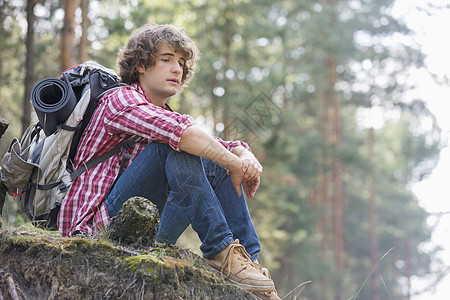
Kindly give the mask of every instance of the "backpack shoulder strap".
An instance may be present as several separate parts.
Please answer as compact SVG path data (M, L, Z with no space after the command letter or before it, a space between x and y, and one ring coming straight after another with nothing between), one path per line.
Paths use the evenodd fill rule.
M127 141L123 143L118 145L114 148L97 157L94 158L77 169L73 171L70 175L72 181L82 175L82 174L108 159L121 151L125 156L124 161L122 161L120 168L119 177L123 171L124 166L124 162L128 161L131 157L124 151L132 146L140 136L135 136Z

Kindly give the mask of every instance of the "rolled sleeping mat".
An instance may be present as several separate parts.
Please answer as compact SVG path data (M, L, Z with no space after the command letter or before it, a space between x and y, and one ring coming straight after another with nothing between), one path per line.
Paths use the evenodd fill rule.
M53 78L49 78L42 80L35 85L31 93L31 102L34 108L45 133L48 136L54 133L57 129L57 125L65 122L77 104L77 100L74 92L69 82L65 77L61 77L61 79Z

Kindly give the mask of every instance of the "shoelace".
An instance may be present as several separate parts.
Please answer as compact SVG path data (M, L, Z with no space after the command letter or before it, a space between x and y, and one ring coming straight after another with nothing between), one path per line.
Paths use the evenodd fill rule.
M262 274L268 278L271 279L270 273L269 273L268 269L263 267L257 262L253 262L254 265L257 270Z
M249 264L253 266L253 264L250 259L250 255L248 254L243 246L239 244L231 244L228 252L225 257L223 267L222 265L221 271L221 275L224 275L224 271L227 266L227 271L228 271L225 277L228 278L231 273L232 262L234 255L238 255L242 254L242 257L238 257L237 259L241 261L242 261L241 266Z

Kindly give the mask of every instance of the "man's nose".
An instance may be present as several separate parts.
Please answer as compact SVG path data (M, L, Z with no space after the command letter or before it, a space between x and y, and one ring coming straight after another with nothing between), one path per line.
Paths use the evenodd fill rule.
M176 62L173 67L172 70L174 72L178 73L182 73L183 71L183 69L178 62Z

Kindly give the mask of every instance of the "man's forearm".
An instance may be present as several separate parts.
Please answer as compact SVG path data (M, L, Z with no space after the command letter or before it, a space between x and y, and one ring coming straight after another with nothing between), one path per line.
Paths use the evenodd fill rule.
M180 149L186 152L194 155L203 157L214 162L231 171L235 170L242 167L242 162L236 155L230 152L211 136L203 131L197 125L193 125L184 130L181 137L180 145Z
M241 157L245 155L248 155L254 157L253 153L243 146L237 146L237 147L233 149L232 153L239 157Z

